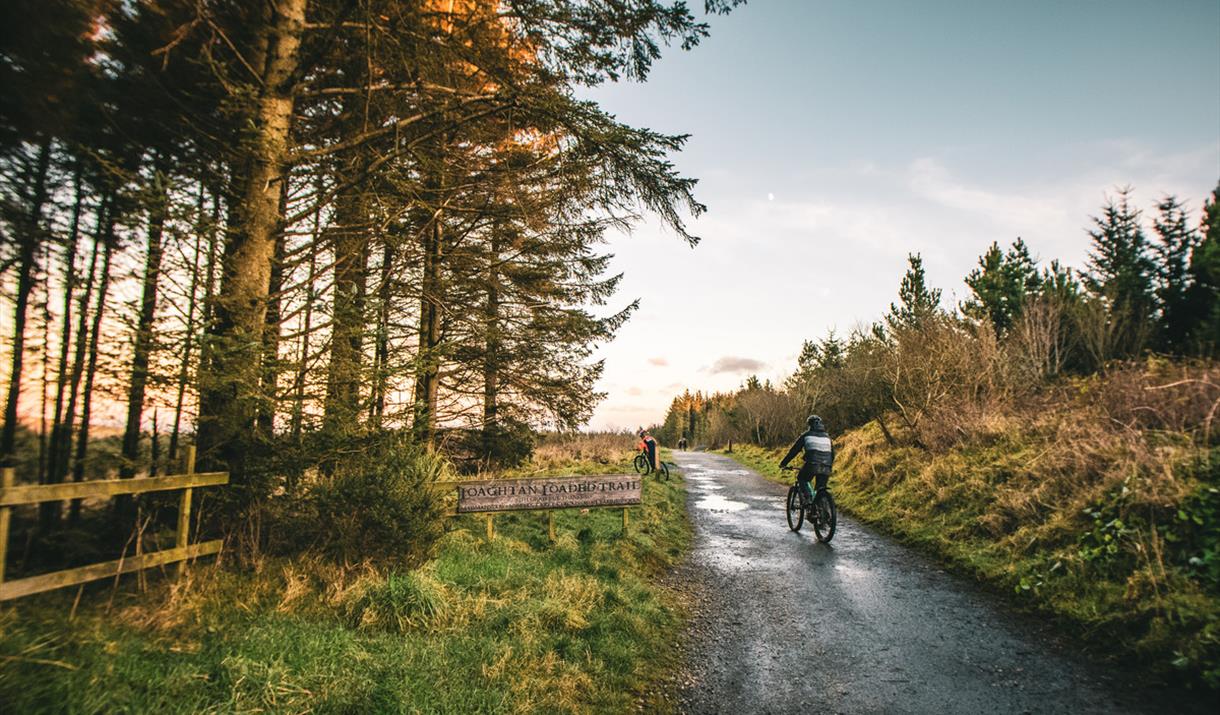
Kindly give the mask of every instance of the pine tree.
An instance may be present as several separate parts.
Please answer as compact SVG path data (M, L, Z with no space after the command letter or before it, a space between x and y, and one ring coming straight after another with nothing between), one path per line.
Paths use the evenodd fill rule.
M1190 286L1186 299L1186 317L1183 321L1189 336L1188 342L1198 354L1214 357L1220 355L1220 181L1209 199L1205 202L1200 230L1201 237L1192 250L1188 269Z
M886 323L891 331L903 329L916 329L938 314L940 310L941 289L928 289L926 282L926 275L920 254L908 254L909 267L902 280L899 291L900 303L890 305L890 310L886 317Z
M964 314L975 319L988 321L999 338L1010 330L1018 318L1028 296L1038 291L1041 281L1038 271L1025 243L1019 237L1007 252L1002 252L997 243L993 243L978 261L979 266L966 277L965 282L975 296L961 306Z
M1114 343L1115 357L1134 355L1144 348L1154 309L1153 277L1155 268L1149 253L1149 245L1141 225L1141 212L1130 205L1131 187L1119 189L1117 200L1108 200L1100 217L1093 217L1094 228L1088 232L1092 240L1084 283L1094 295L1105 302L1108 319L1112 325L1111 331L1116 337Z
M1157 206L1158 214L1153 223L1158 240L1152 247L1155 258L1155 292L1159 309L1159 328L1160 348L1175 353L1182 349L1189 327L1187 309L1187 296L1190 286L1189 261L1198 241L1198 236L1188 225L1188 214L1175 196L1166 196Z

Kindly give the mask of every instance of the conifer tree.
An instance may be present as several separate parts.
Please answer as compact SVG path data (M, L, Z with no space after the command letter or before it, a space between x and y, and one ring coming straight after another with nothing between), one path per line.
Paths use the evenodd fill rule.
M1190 343L1198 354L1215 357L1220 354L1220 182L1204 205L1200 231L1201 237L1193 248L1190 258L1189 269L1190 288L1186 297L1186 324Z
M1094 295L1104 301L1119 357L1138 353L1145 345L1148 325L1153 317L1154 301L1153 278L1155 268L1149 253L1149 245L1141 224L1141 212L1130 204L1131 187L1119 189L1117 200L1108 199L1100 217L1093 217L1094 228L1088 232L1092 240L1084 283Z
M1019 237L1007 252L1002 252L997 243L993 243L979 259L979 266L966 277L965 282L975 296L962 305L963 313L976 319L989 321L998 337L1007 333L1015 323L1028 296L1037 291L1040 284L1040 276L1026 245Z
M1174 352L1181 350L1189 328L1187 309L1187 298L1190 276L1188 271L1190 258L1198 241L1197 235L1188 225L1187 213L1175 196L1166 196L1157 206L1158 215L1154 218L1153 225L1158 240L1152 246L1155 263L1155 290L1159 311L1159 344L1162 349Z
M891 304L889 312L886 317L886 323L891 331L907 328L917 328L940 311L941 289L929 289L926 284L926 276L920 253L908 254L908 269L902 279L899 291L899 304Z

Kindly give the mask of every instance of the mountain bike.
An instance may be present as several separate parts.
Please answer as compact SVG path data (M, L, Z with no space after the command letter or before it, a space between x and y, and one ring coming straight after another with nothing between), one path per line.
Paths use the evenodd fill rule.
M634 457L633 464L636 472L643 475L648 475L654 471L651 467L646 452L642 451ZM656 470L658 479L668 480L670 476L669 465L658 458L658 466Z
M800 487L799 480L789 488L786 503L787 522L791 531L798 532L806 519L812 524L818 541L827 544L833 538L837 523L837 511L833 497L828 488L818 489L812 497ZM798 471L793 467L784 467L784 470Z

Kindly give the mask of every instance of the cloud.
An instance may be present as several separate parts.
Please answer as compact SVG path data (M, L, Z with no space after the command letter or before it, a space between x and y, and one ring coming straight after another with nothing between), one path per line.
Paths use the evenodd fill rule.
M977 213L1004 224L1034 226L1062 225L1066 221L1079 220L1062 201L1061 197L1049 194L1038 196L1023 195L1012 191L998 192L967 183L956 176L936 158L925 157L915 160L909 167L909 187L912 194L955 211Z
M638 387L630 387L625 390L625 394L633 396L637 396L642 395L642 390Z
M712 374L733 373L758 372L766 368L766 363L761 361L749 358L730 356L726 356L716 360L709 370Z
M648 363L655 366L668 366L668 360L663 357L652 357L647 360Z

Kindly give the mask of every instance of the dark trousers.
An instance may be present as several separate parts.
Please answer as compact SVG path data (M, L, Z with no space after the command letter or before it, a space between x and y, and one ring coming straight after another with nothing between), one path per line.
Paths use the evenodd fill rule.
M656 454L656 444L652 442L647 443L648 457L651 466L654 471L657 467Z
M802 487L807 487L808 483L816 478L816 489L820 490L826 488L830 474L815 474L815 467L811 464L807 463L803 465L798 473L797 478Z

